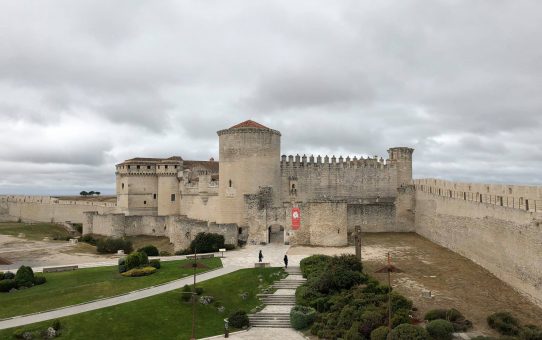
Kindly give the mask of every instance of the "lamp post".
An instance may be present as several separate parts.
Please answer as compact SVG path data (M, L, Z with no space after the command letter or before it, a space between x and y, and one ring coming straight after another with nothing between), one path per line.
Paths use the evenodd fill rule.
M375 272L376 273L387 273L388 284L389 288L388 297L388 327L391 332L392 326L392 314L391 293L392 289L391 282L391 274L392 272L399 273L403 272L402 270L392 265L391 262L390 258L390 254L388 251L387 258L387 265L380 269Z
M197 248L195 248L194 251L194 262L192 263L188 263L182 267L185 268L193 268L193 292L191 292L192 296L192 331L191 340L196 340L195 333L196 311L196 269L199 268L209 268L205 264L197 262Z

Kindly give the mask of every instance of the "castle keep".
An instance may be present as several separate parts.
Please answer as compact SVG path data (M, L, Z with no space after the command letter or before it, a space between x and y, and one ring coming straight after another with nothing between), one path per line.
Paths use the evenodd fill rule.
M55 222L83 222L83 232L110 236L151 235L168 237L177 249L185 249L198 232L214 232L224 235L227 243L235 244L239 241L255 244L266 243L286 243L302 245L343 246L348 244L357 225L365 232L415 232L438 244L454 251L477 263L542 306L542 187L492 184L460 183L434 179L412 179L412 149L404 147L389 148L387 160L375 157L363 158L280 155L280 132L251 121L247 121L218 132L219 142L219 160L198 161L186 160L180 157L160 158L133 158L116 165L116 183L117 203L61 200L57 198L36 196L0 196L0 220L13 220ZM293 223L293 211L299 211L301 218Z
M366 231L405 231L413 229L414 217L412 211L413 192L410 186L412 181L412 149L402 147L389 149L388 159L324 156L287 156L280 153L281 133L253 121L246 121L218 132L219 142L219 161L189 161L177 156L165 159L151 158L134 158L116 165L117 212L120 232L109 231L105 233L125 234L131 229L129 221L144 217L148 221L174 220L202 224L228 230L233 239L238 238L251 243L286 242L297 244L336 246L346 245L355 225L362 225ZM96 232L101 230L100 216L92 214L87 219L88 231ZM301 222L298 231L291 228L291 208L300 208ZM147 231L154 235L165 228L158 226Z

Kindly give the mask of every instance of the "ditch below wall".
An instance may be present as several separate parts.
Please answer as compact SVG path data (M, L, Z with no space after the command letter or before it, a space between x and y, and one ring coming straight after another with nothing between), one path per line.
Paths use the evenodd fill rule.
M489 204L444 197L417 191L416 196L415 221L415 231L431 241L458 253L480 265L505 282L526 296L536 304L542 307L542 248L542 214L504 207Z

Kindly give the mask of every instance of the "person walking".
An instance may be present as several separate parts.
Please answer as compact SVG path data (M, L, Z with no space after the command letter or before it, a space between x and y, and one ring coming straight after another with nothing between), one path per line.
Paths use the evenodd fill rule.
M259 262L262 262L263 258L263 255L261 249L259 252L259 256L258 256L259 258Z
M283 261L284 259L285 268L288 268L288 258L286 254L285 253L284 257Z

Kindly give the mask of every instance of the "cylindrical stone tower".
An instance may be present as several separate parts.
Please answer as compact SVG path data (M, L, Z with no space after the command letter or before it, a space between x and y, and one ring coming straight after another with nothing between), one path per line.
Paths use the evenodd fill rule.
M397 187L404 186L412 184L412 156L414 149L406 147L395 147L388 150L389 155L389 159L396 164L397 170Z
M236 223L240 226L245 225L245 207L244 194L257 194L260 187L267 186L272 187L273 199L277 200L280 189L280 132L266 127L253 121L249 120L218 132L219 140L219 159L220 163L219 170L219 211L217 215L217 223Z

